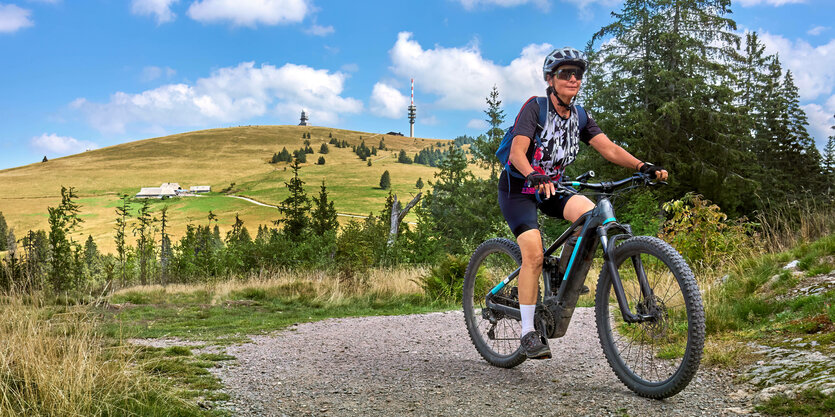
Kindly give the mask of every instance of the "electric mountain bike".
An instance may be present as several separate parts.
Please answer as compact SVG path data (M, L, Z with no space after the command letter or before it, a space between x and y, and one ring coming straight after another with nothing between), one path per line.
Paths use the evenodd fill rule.
M616 375L628 388L641 396L658 399L670 397L686 387L697 371L702 356L705 334L705 317L700 293L693 273L681 255L667 243L655 237L633 236L630 225L617 222L610 197L638 187L664 185L640 173L618 181L594 183L586 182L595 175L592 170L574 180L558 183L558 192L574 194L590 189L597 198L596 207L576 220L551 246L544 250L543 281L535 312L535 328L546 338L559 338L565 334L598 247L602 250L602 264L594 298L597 332L605 357ZM496 238L483 242L472 255L466 270L463 288L463 306L466 324L471 339L480 355L492 365L505 368L515 367L527 359L520 346L521 317L516 284L522 258L519 246L510 239ZM562 246L561 254L553 255ZM576 242L572 237L579 231Z

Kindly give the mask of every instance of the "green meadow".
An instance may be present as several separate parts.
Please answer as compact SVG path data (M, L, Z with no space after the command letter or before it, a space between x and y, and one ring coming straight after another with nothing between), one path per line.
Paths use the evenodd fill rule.
M216 215L222 233L230 229L237 214L252 233L260 224L269 225L280 216L276 209L256 205L227 195L245 196L266 204L275 205L288 196L285 184L293 173L286 161L270 165L271 156L286 147L289 152L304 147L303 134L310 133L310 145L316 153L308 154L300 172L309 196L317 195L323 180L339 213L364 215L381 210L388 192L379 187L380 177L387 169L391 176L391 190L402 200L408 200L419 191L414 185L419 177L427 184L437 169L422 165L397 163L397 155L402 148L411 157L422 149L434 146L447 147L451 142L447 140L402 137L312 126L245 126L198 131L137 141L0 171L0 210L19 238L28 230L47 229L47 209L60 203L60 186L75 187L84 222L72 238L81 242L90 234L103 252L114 252L113 229L115 225L115 209L122 194L134 195L143 187L156 187L165 182L177 182L184 190L194 185L210 185L213 192L206 196L152 200L153 211L157 214L164 205L169 207L171 235L176 239L183 235L188 223L206 223L209 210ZM349 148L338 148L329 144L329 154L319 154L321 144L330 142L332 137L356 146L364 141L367 147L378 147L382 139L387 148L370 157L371 167ZM317 166L318 156L324 156L326 164ZM341 216L340 221L349 221L350 217ZM411 214L406 221L415 221Z

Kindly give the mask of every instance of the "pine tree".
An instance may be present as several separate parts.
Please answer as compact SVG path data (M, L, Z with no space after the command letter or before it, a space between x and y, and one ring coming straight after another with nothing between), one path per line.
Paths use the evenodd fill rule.
M333 201L328 201L328 195L324 180L323 179L318 198L313 196L313 207L311 223L311 229L314 234L321 236L329 232L335 232L338 227L337 213Z
M310 221L307 214L310 208L310 203L304 189L304 182L299 177L300 164L298 160L294 160L292 165L293 175L289 183L285 182L289 192L289 196L279 204L278 209L284 218L276 222L277 225L283 222L285 235L294 240L300 240L302 239Z
M499 91L495 84L492 90L486 98L487 108L484 112L487 116L486 120L490 127L485 136L479 136L480 140L475 142L472 148L474 156L481 166L491 169L491 176L495 176L499 168L499 162L495 155L497 151L505 132L501 127L505 119L505 114L501 107L502 102L499 98ZM455 145L462 146L456 140Z
M384 139L381 138L381 139L377 148L381 149L379 150L383 150L387 149L385 143L384 144Z
M323 143L320 148L319 153L322 154L328 154L329 152L329 148L327 144Z
M422 178L419 177L415 185L416 188L420 190L424 187L424 182L423 184Z
M379 182L380 186L380 188L385 190L390 188L391 186L391 180L390 175L388 170L386 170L382 175Z

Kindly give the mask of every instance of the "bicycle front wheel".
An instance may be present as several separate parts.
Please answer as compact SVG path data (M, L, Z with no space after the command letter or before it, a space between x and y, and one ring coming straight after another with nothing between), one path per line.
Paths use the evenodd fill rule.
M514 242L507 239L497 238L483 242L476 250L472 256L466 270L463 286L463 307L466 325L471 339L477 350L486 361L495 366L506 368L511 368L525 361L526 355L521 351L520 340L521 325L519 321L486 307L486 295L521 265L522 258L519 246ZM518 298L515 284L517 279L513 279L503 288L491 296L492 302L518 308Z
M703 349L705 333L705 321L702 301L694 275L685 261L668 243L654 237L640 236L628 239L614 249L614 263L622 282L630 310L640 315L651 315L652 319L639 323L626 323L623 319L613 288L608 268L604 267L598 282L595 304L596 320L599 338L604 354L617 377L629 388L641 396L658 399L666 398L676 394L687 386L699 367ZM642 293L638 277L642 273L646 275L649 295Z

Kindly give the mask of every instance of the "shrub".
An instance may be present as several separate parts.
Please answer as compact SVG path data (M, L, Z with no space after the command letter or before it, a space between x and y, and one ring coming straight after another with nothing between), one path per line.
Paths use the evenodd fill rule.
M749 253L752 248L748 236L753 233L755 225L742 218L735 221L728 221L727 217L718 206L705 199L700 194L688 193L681 199L664 203L664 210L671 216L662 226L660 237L670 243L690 262L691 266L712 269L719 267L729 260Z
M464 277L468 262L467 258L463 256L457 256L449 254L447 257L429 271L428 275L421 277L419 284L423 289L426 295L432 298L445 301L451 301L460 302L462 299L463 283Z

